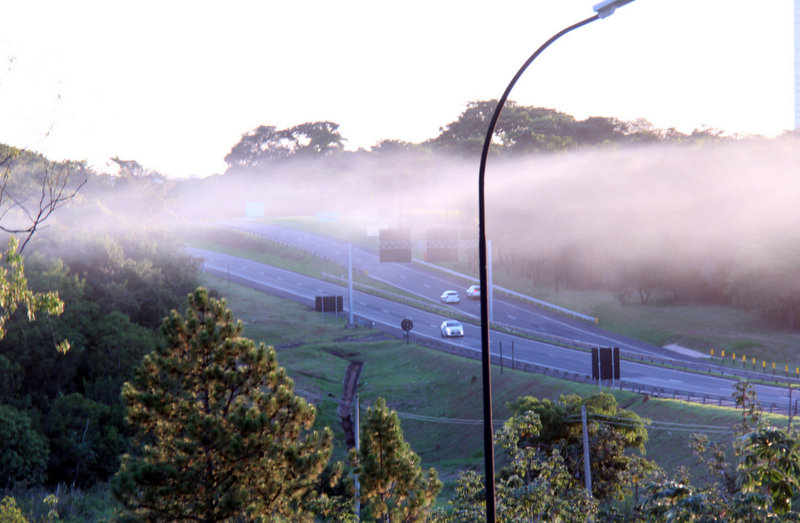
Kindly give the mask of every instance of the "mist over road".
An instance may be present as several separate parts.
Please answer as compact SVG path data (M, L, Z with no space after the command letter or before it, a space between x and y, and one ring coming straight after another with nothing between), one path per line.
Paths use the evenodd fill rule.
M345 312L348 308L346 286L320 280L242 258L200 249L190 249L191 253L204 259L204 271L219 277L272 294L313 306L315 295L343 295L345 300ZM400 335L400 321L407 317L414 321L413 335L440 340L439 326L447 316L437 312L430 312L366 293L354 291L353 309L356 316L374 321L379 328ZM689 392L698 395L730 397L735 380L621 360L621 375L626 382ZM586 375L591 373L590 355L585 352L511 335L504 332L493 331L491 353L499 356L501 343L507 358L513 345L516 361L541 365L553 369ZM757 394L762 404L788 405L788 390L779 387L756 385ZM480 326L464 323L465 338L449 339L446 342L480 353Z

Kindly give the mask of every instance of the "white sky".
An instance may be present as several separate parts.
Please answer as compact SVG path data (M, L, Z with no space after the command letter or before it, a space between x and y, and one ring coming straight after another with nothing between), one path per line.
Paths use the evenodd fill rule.
M383 138L417 142L437 136L440 127L456 119L469 101L499 97L518 68L545 40L564 27L592 15L596 0L339 0L114 1L0 0L3 24L0 34L0 142L37 150L54 159L85 159L101 170L110 156L120 156L172 176L207 175L225 170L223 158L244 132L264 123L282 128L309 121L328 120L338 123L349 148L370 147ZM656 126L688 131L705 125L733 133L775 135L794 126L793 0L637 0L613 14L561 38L532 64L510 96L519 103L554 108L581 118L594 115L649 119Z

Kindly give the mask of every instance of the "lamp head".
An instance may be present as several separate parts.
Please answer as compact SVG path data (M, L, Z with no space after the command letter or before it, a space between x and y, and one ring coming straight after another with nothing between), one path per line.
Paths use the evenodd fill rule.
M593 9L598 15L601 19L609 16L613 14L617 8L629 3L634 0L604 0L594 6Z

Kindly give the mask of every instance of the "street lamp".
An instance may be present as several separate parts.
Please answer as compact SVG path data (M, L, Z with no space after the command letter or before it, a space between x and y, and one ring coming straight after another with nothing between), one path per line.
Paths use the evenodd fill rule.
M595 15L563 29L554 35L543 44L531 55L514 76L499 100L490 120L483 146L480 160L478 193L479 199L479 257L481 320L481 350L483 393L486 505L487 523L495 523L495 476L492 417L491 383L488 303L487 266L484 185L486 163L492 139L500 113L512 89L525 70L545 49L562 36L595 20L609 16L618 8L634 0L604 0L594 6Z

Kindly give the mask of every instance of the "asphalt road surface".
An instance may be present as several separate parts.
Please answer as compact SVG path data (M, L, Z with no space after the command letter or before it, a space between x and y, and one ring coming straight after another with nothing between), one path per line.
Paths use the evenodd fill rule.
M206 250L190 249L194 254L204 259L204 270L219 277L313 306L315 297L322 295L344 295L346 312L348 308L346 286L320 280L249 260ZM401 320L408 317L414 321L413 335L441 340L440 325L449 315L427 311L366 293L354 291L353 310L358 317L374 321L381 328L399 333ZM714 396L730 397L735 380L704 375L622 360L620 366L621 374L626 382ZM505 356L509 357L512 346L516 361L532 363L563 371L587 374L591 372L590 356L585 352L493 331L491 335L491 352L498 355L502 346ZM547 316L538 311L533 311L540 316L533 323L545 322L552 331L587 340L604 340L603 345L619 341L615 336L579 321ZM438 283L448 283L436 275L424 280L409 264L382 264L390 265L380 275L388 281L408 280L408 285L400 288L410 290ZM787 388L757 385L756 390L762 406L772 403L784 407L789 403ZM468 350L480 352L480 327L476 324L464 323L465 334L464 338L448 338L447 341ZM505 304L501 310L516 312L516 320L521 322L530 314L523 305ZM363 267L370 267L371 253L358 253ZM327 244L326 239L313 240L318 249ZM464 301L458 305L449 306L464 312ZM625 348L639 348L639 343L626 343ZM431 291L437 300L442 290Z

